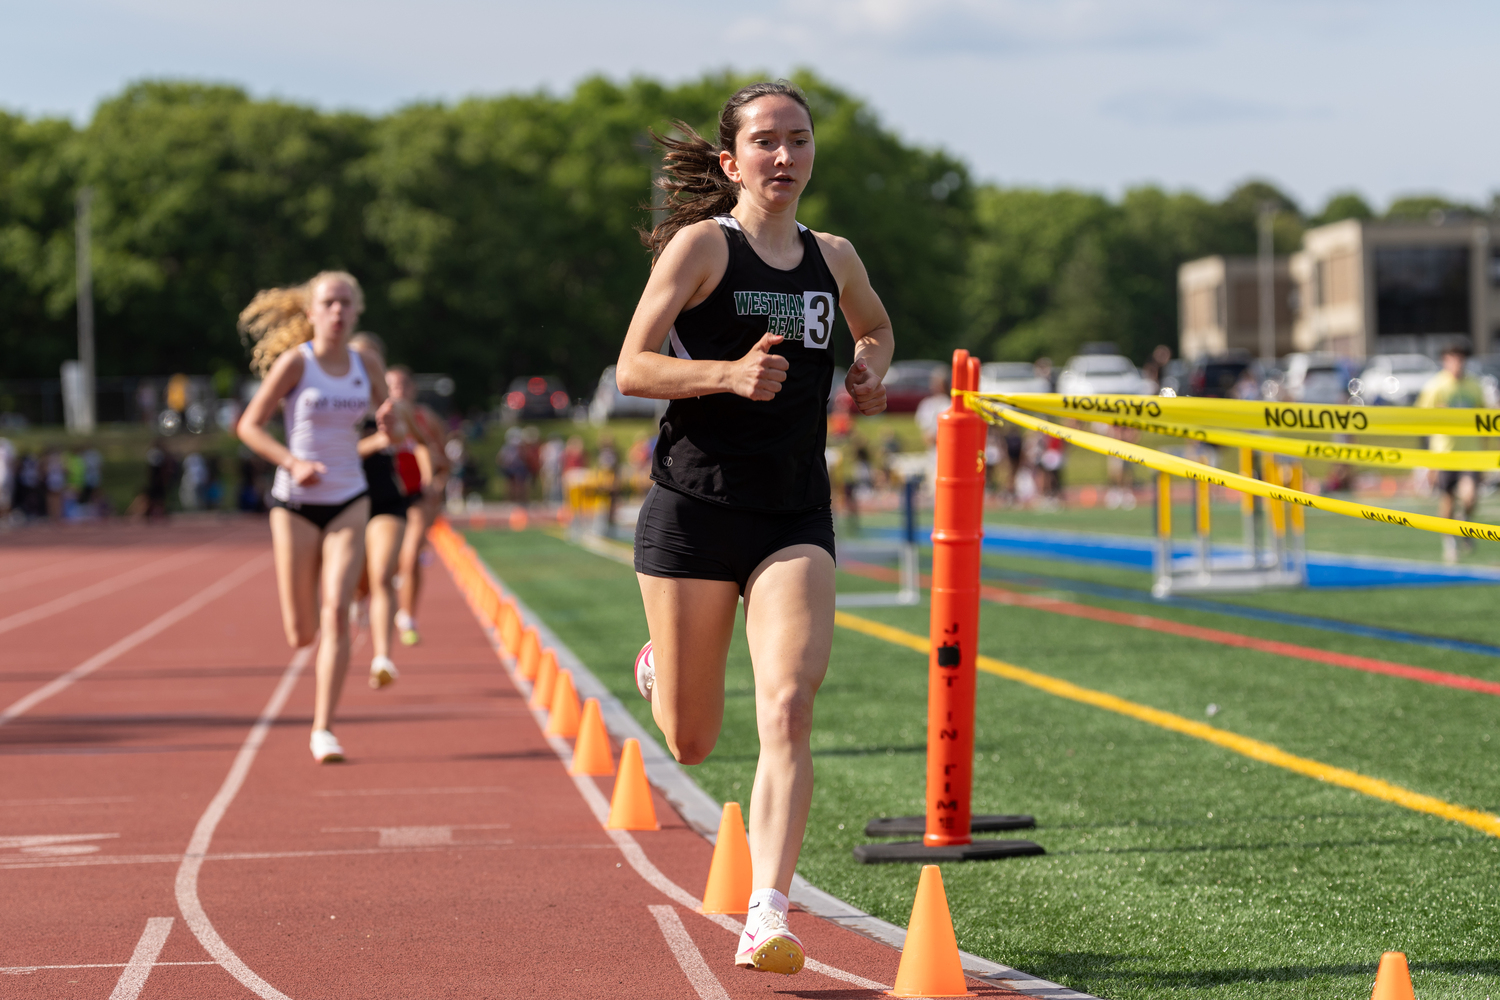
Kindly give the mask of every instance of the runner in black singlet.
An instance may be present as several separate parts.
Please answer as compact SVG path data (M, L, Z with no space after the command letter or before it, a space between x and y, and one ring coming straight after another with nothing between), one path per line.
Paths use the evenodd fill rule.
M813 699L827 669L832 640L834 597L834 535L825 458L826 409L834 368L830 345L836 309L841 309L855 340L855 360L844 383L862 414L885 409L884 377L894 345L889 318L849 242L811 231L796 222L797 203L810 177L815 150L811 114L800 91L786 83L761 83L738 91L721 112L716 146L677 122L684 139L664 139L670 215L647 239L658 256L619 357L615 378L628 395L669 399L652 465L653 485L638 520L634 555L651 637L637 659L637 683L677 760L697 764L712 750L722 723L726 656L741 595L755 676L760 755L748 814L754 890L734 961L744 967L790 974L801 969L806 955L787 922L787 898L811 803L813 773L810 746ZM657 352L670 339L670 357Z

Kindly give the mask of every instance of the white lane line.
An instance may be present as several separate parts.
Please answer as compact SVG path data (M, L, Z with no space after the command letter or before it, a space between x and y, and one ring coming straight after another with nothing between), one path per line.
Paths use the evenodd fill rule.
M484 850L529 851L618 850L618 845L611 843L555 844L516 844L510 839L480 841L456 841L450 845L419 847L343 849L269 852L230 852L208 855L203 860L207 862L261 860L403 853L447 853ZM0 870L148 864L181 864L186 854L160 855L95 855L81 859L70 858L61 860L31 860L12 863L0 860Z
M667 905L651 905L647 908L652 914L680 967L701 1000L730 1000L729 995L710 969L682 923L675 909Z
M201 817L195 829L176 877L175 892L179 908L189 928L210 955L235 978L263 1000L290 1000L286 996L256 975L222 939L207 916L198 895L198 876L216 829L243 784L271 726L283 707L301 673L312 659L315 646L310 644L296 652L256 723L250 730L223 784Z
M476 786L470 787L381 789L318 790L310 793L315 796L325 797L346 796L411 795L416 794L470 794L493 793L511 793L513 789L503 786Z
M174 922L174 917L149 918L129 962L125 966L108 1000L138 1000L152 969L164 946Z
M64 964L0 967L0 974L15 975L23 975L45 970L81 969L100 968L125 968L127 963L94 963ZM202 961L182 961L154 962L152 967L171 966L210 966L218 964L210 960Z
M220 541L216 540L137 567L34 607L0 619L0 634L30 624L155 577L174 569L183 567L206 557L210 550L220 545Z
M632 868L642 879L675 902L694 912L701 910L701 900L672 881L651 862L639 844L629 832L620 830L605 830ZM846 982L865 989L888 991L890 986L806 957L804 968L829 978ZM602 827L607 821L610 805L592 778L584 776L572 776L576 788ZM514 659L506 654L491 628L475 610L481 628L518 691L530 695L530 684L519 677ZM737 936L744 924L730 916L721 914L699 914ZM565 767L571 768L571 749L561 737L545 737ZM532 711L534 721L545 734L547 715L542 709Z
M127 652L189 616L223 595L271 563L271 555L263 554L255 557L177 606L14 703L0 713L0 727L6 724Z
M10 576L0 583L0 593L31 585L75 572L81 568L80 564L95 559L93 555L80 555L72 558L53 562ZM122 550L130 546L121 546ZM127 557L132 553L126 552Z

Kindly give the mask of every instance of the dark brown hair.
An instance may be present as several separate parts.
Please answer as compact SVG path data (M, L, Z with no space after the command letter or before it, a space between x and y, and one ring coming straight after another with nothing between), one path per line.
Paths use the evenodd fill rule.
M717 132L718 145L704 138L686 122L679 120L672 124L681 137L662 135L651 130L651 138L664 148L663 174L653 184L665 194L669 217L651 230L640 230L643 243L652 250L653 262L679 230L696 223L729 212L738 202L738 187L724 174L719 161L721 151L734 151L736 138L743 125L742 109L753 101L765 96L784 96L796 102L807 112L811 127L812 113L803 91L785 79L772 82L760 82L744 87L729 98L720 113Z

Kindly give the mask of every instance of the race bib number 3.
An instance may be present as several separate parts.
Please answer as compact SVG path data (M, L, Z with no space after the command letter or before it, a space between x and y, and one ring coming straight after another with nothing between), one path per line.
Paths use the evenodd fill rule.
M830 292L818 291L808 291L803 293L804 312L804 346L808 348L827 349L829 345L834 321L832 296Z

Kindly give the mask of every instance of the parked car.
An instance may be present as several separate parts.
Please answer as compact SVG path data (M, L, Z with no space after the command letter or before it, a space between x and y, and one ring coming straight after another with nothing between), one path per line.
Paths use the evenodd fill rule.
M1320 404L1343 404L1348 400L1347 384L1353 373L1351 362L1332 354L1313 352L1292 354L1283 359L1284 376L1281 383L1284 397L1290 401Z
M1051 392L1051 386L1048 379L1037 374L1034 366L1030 363L1003 362L983 364L980 369L979 390L985 393L1006 393Z
M1227 398L1248 368L1259 392L1268 375L1258 362L1245 353L1233 353L1225 355L1200 359L1194 363L1187 376L1184 395L1217 398Z
M946 381L951 369L951 364L939 361L919 360L893 362L884 380L887 393L887 412L900 413L915 412L923 399L932 394L931 385L933 372L941 373Z
M554 377L533 376L514 378L504 398L504 408L513 419L553 419L567 417L570 412L570 398L562 382Z
M588 409L590 421L595 424L601 424L611 419L624 418L658 419L665 411L668 401L626 395L619 390L616 379L616 365L610 365L604 369Z
M1149 394L1152 387L1129 359L1120 355L1089 354L1071 357L1057 379L1057 392L1067 395L1106 394Z
M1440 370L1439 364L1424 354L1385 354L1370 356L1359 376L1360 394L1366 403L1374 405L1412 405L1425 383Z

